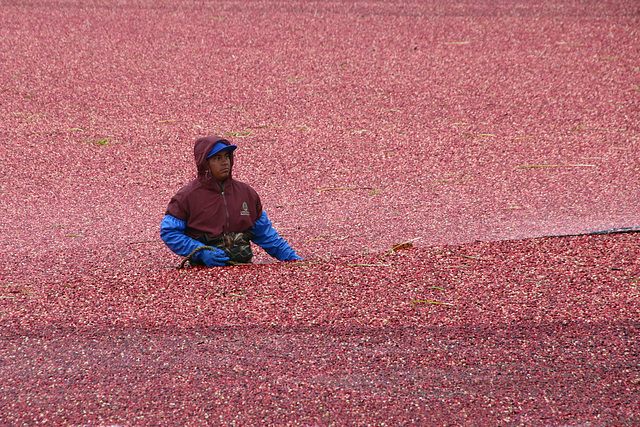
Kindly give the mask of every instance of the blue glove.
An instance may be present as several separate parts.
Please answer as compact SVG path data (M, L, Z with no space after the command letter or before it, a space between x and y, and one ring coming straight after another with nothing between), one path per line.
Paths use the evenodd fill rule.
M207 267L220 266L224 266L230 259L223 250L216 248L212 250L208 249L204 249L200 251L193 256L194 259L198 259L203 262L204 262Z
M265 211L263 211L262 216L255 222L254 226L250 229L254 235L252 239L253 242L264 249L269 255L281 261L299 260L303 260L289 245L284 239L280 237L274 228Z
M190 237L185 234L186 226L186 222L170 215L166 215L161 222L161 238L169 248L175 253L180 256L186 257L196 249L205 245L201 242ZM194 260L199 260L203 262L208 266L220 266L225 264L229 259L223 251L218 249L214 251L204 249L196 253L193 257Z

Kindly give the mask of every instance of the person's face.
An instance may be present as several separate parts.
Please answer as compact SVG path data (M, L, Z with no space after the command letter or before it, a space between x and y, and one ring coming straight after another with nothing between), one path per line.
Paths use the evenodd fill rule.
M219 181L224 181L229 177L231 169L231 157L230 153L226 150L219 152L207 159L211 173L214 178Z

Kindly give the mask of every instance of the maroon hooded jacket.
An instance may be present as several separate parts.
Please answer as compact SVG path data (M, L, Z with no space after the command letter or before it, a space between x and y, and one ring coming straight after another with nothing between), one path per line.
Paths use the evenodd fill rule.
M245 232L255 225L255 221L262 216L262 207L260 199L255 190L245 183L233 179L231 173L224 182L219 182L212 177L206 157L216 143L220 142L231 145L226 139L216 136L208 136L196 140L194 148L194 154L198 172L198 177L186 185L172 198L165 213L186 222L186 235L195 239L199 238L204 234L211 238L231 232ZM230 165L232 172L233 166L233 152Z

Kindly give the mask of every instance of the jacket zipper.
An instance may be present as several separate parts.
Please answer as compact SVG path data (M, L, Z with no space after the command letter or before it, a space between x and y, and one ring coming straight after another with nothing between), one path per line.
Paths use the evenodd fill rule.
M225 207L226 217L226 228L225 232L228 233L230 228L230 219L226 198L224 187L224 183L222 183L221 186L222 190L223 202Z

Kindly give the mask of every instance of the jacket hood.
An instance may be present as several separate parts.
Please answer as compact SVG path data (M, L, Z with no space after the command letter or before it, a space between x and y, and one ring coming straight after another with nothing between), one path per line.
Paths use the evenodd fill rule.
M198 176L205 176L209 171L209 166L207 156L216 143L220 142L226 145L231 145L227 139L214 135L200 138L195 141L194 150L194 156L198 172ZM231 154L230 171L230 178L233 167L233 153Z

